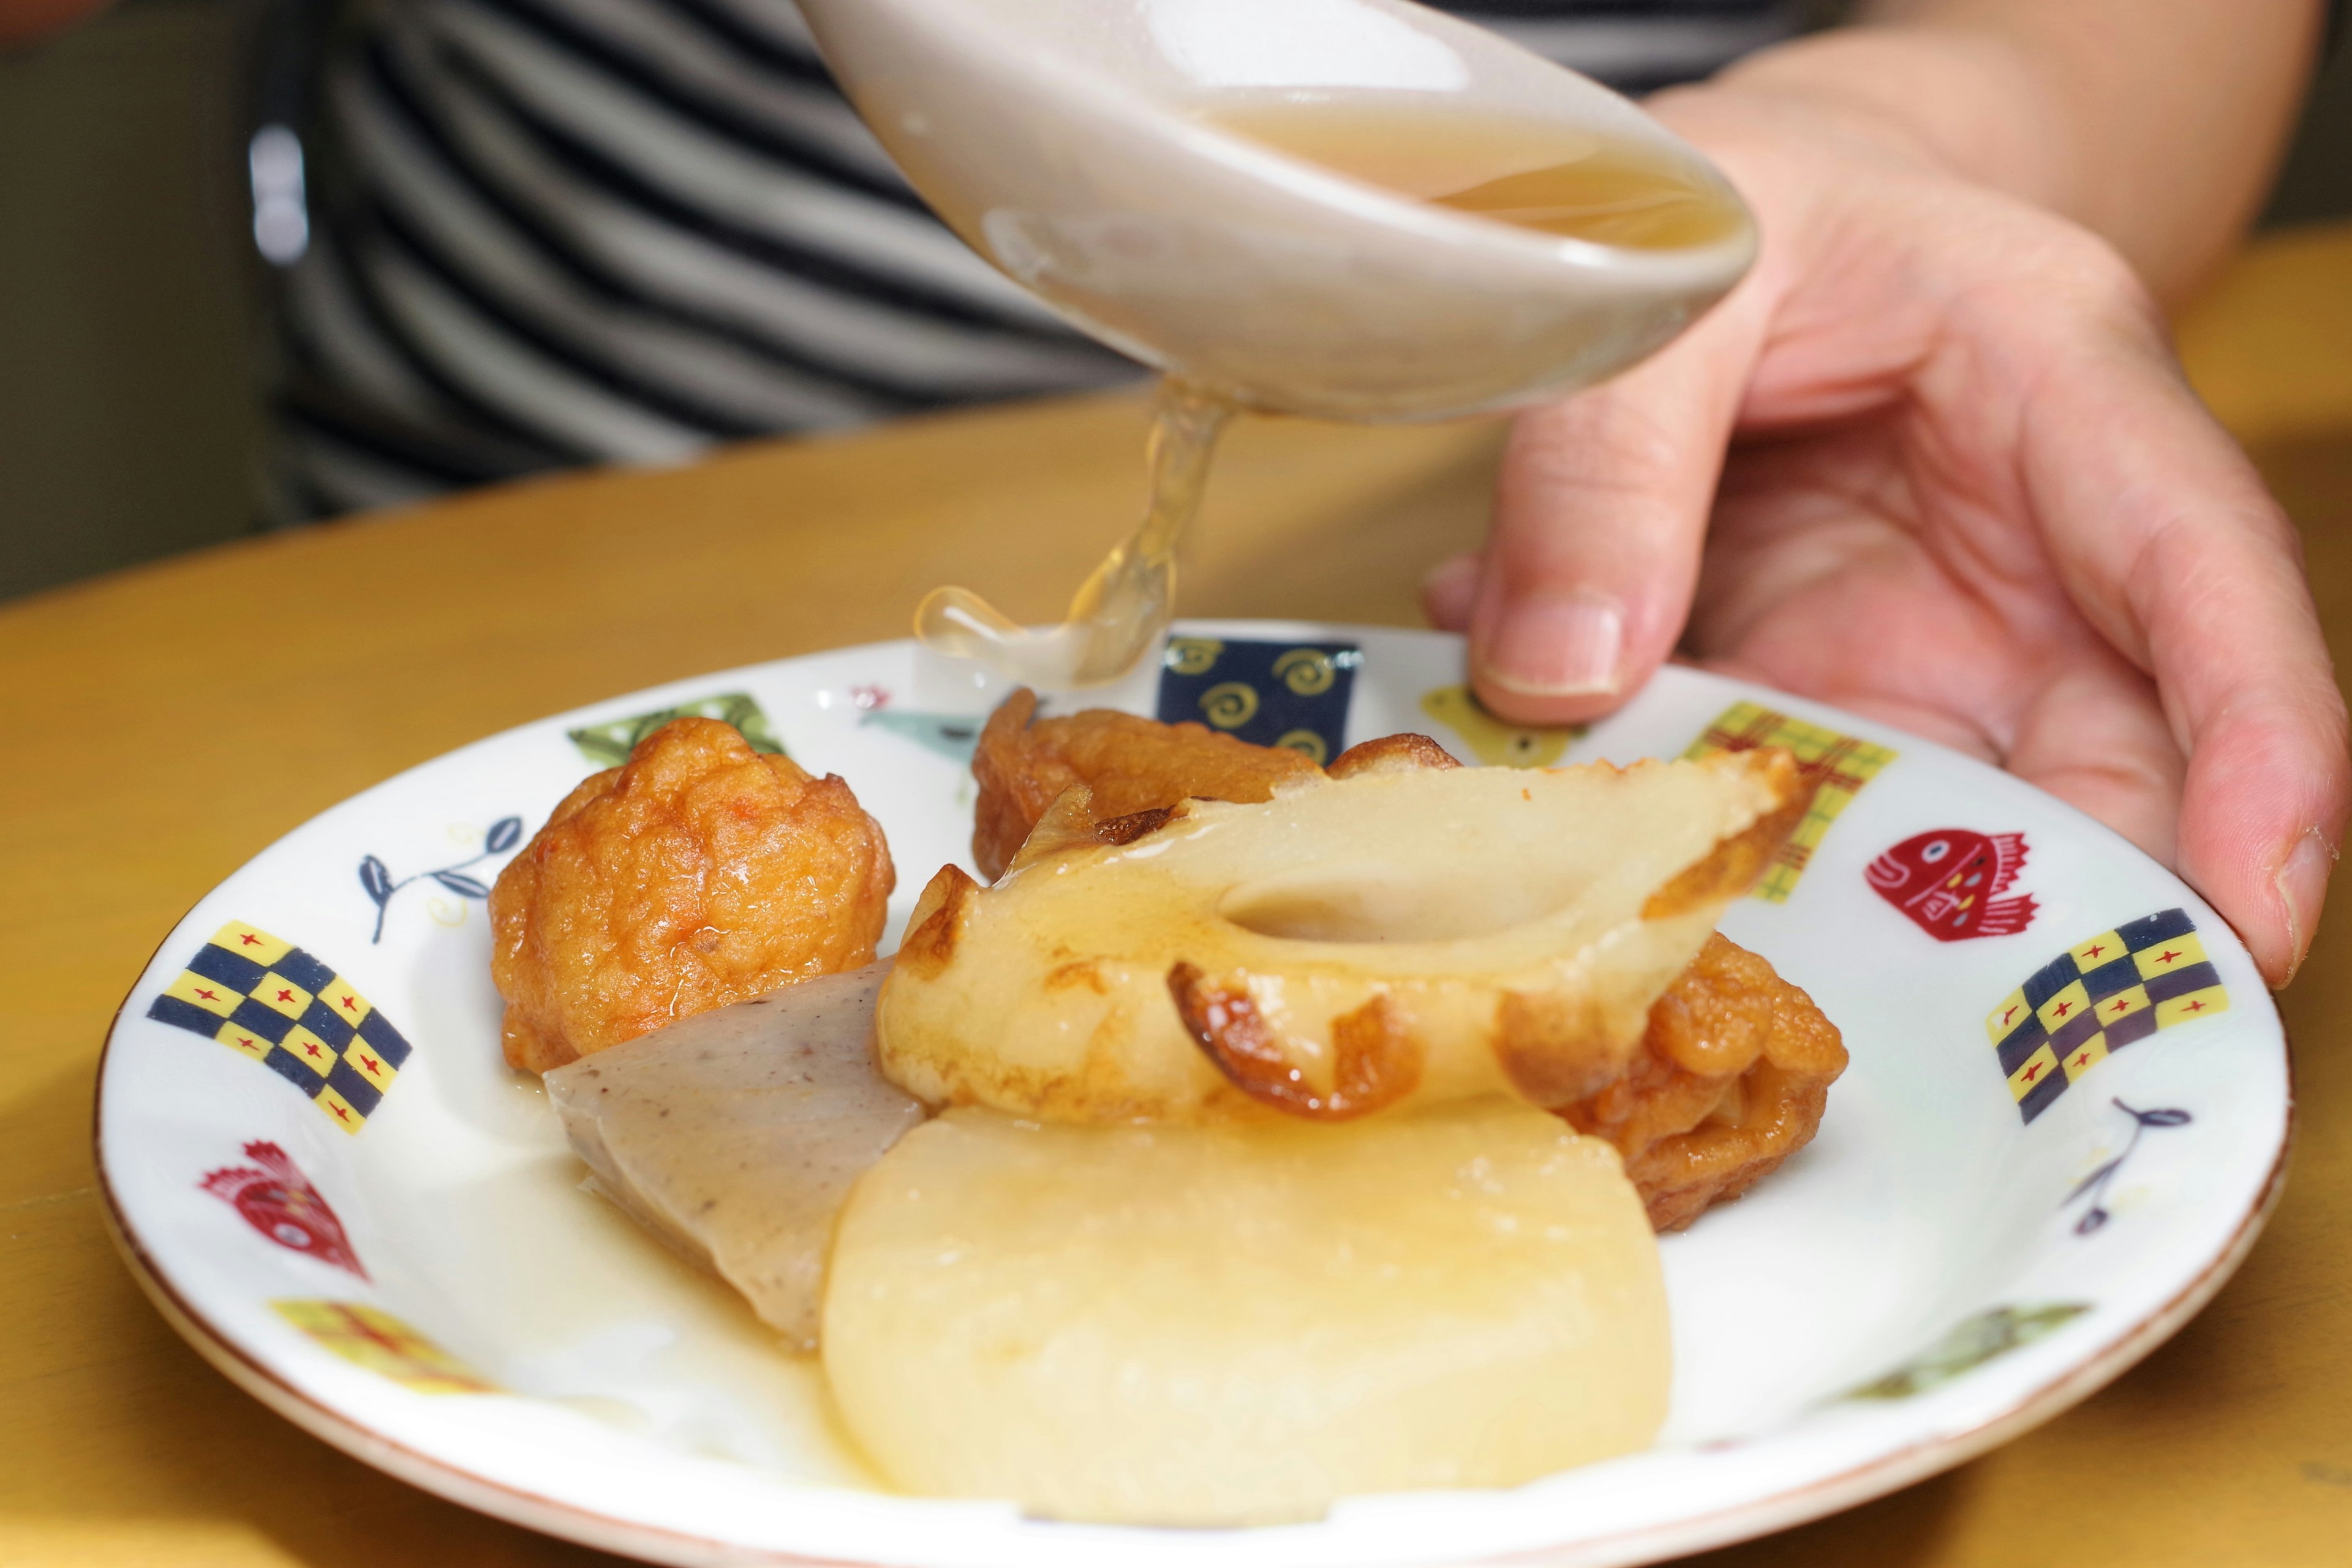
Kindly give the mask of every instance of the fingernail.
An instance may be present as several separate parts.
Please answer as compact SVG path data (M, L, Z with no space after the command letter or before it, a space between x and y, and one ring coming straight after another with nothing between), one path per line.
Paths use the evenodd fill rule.
M2275 875L2274 883L2287 916L2292 968L2300 964L2317 925L2328 881L2336 856L2318 827L2305 830Z
M1528 697L1558 697L1614 693L1619 688L1624 618L1616 600L1601 594L1580 590L1562 595L1533 595L1507 601L1499 622L1481 648L1481 671L1496 686Z

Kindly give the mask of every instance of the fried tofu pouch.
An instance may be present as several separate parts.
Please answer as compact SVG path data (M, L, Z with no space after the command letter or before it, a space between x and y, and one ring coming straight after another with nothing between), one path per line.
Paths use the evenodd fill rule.
M1839 1032L1804 991L1779 976L1768 961L1717 933L1652 1006L1643 1039L1623 1079L1559 1111L1578 1131L1607 1140L1617 1147L1655 1230L1684 1229L1710 1206L1737 1198L1812 1140L1824 1112L1828 1089L1849 1060Z
M1192 722L1170 724L1115 710L1091 710L1064 717L1037 720L1035 693L1019 688L990 716L978 742L971 767L978 788L972 846L975 863L990 880L1001 876L1053 803L1075 784L1087 787L1097 816L1112 819L1173 805L1187 797L1242 803L1266 802L1278 784L1313 776L1320 771L1313 761L1297 751L1256 746Z
M501 1038L509 1066L541 1073L685 1018L809 977L858 968L873 961L895 875L882 830L839 776L813 777L785 756L759 754L730 724L685 717L641 741L627 763L585 779L499 876L490 896L494 983L507 1003Z

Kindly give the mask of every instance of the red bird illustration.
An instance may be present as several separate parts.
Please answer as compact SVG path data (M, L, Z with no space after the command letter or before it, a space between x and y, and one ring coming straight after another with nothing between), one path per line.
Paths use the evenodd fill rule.
M362 1279L370 1278L354 1252L335 1213L290 1158L276 1144L259 1141L244 1146L244 1155L264 1168L235 1167L214 1171L203 1178L200 1188L229 1203L254 1229L277 1244L348 1270Z
M1989 835L1964 828L1945 828L1919 834L1888 849L1868 867L1865 875L1871 886L1928 934L1942 942L2017 933L2029 927L2038 906L2031 894L2000 899L2019 874L2028 855L2024 837L2016 833Z

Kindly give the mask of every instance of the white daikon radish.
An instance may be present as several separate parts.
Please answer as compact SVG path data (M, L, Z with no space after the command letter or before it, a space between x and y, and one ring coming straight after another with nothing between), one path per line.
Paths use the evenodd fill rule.
M1525 1104L1492 1098L1336 1125L1045 1125L980 1109L954 1110L908 1133L859 1183L840 1221L824 1302L824 1363L846 1426L892 1483L913 1494L1013 1500L1039 1516L1175 1525L1234 1525L1313 1519L1341 1495L1405 1489L1507 1486L1648 1446L1666 1414L1671 1360L1665 1297L1654 1238L1613 1149Z

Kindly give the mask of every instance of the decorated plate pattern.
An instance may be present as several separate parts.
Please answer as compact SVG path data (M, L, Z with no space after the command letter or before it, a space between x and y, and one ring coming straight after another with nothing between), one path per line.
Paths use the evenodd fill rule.
M2277 1191L2292 1109L2285 1042L2267 991L2235 935L2184 884L2101 826L1994 769L1835 710L1696 671L1667 669L1624 712L1585 729L1523 730L1485 713L1465 689L1458 638L1377 628L1256 622L1181 625L1157 666L1090 700L1327 757L1366 737L1422 730L1472 764L1520 767L1788 745L1815 787L1811 813L1762 883L1723 923L1818 1000L1853 1052L1816 1142L1752 1194L1662 1242L1675 1327L1675 1408L1654 1450L1508 1489L1353 1498L1316 1524L1246 1531L1131 1530L1023 1520L1009 1505L888 1495L833 1432L814 1364L779 1353L750 1312L587 1193L537 1084L502 1067L484 899L499 868L564 793L669 716L701 712L852 786L886 827L899 875L888 945L932 868L969 858L971 746L1000 688L897 642L715 674L520 727L400 775L298 828L210 894L165 941L117 1017L100 1079L100 1166L124 1255L173 1325L242 1385L301 1426L397 1476L484 1510L596 1545L668 1563L1294 1565L1646 1562L1802 1521L1956 1464L2088 1394L2183 1324L2242 1258Z

